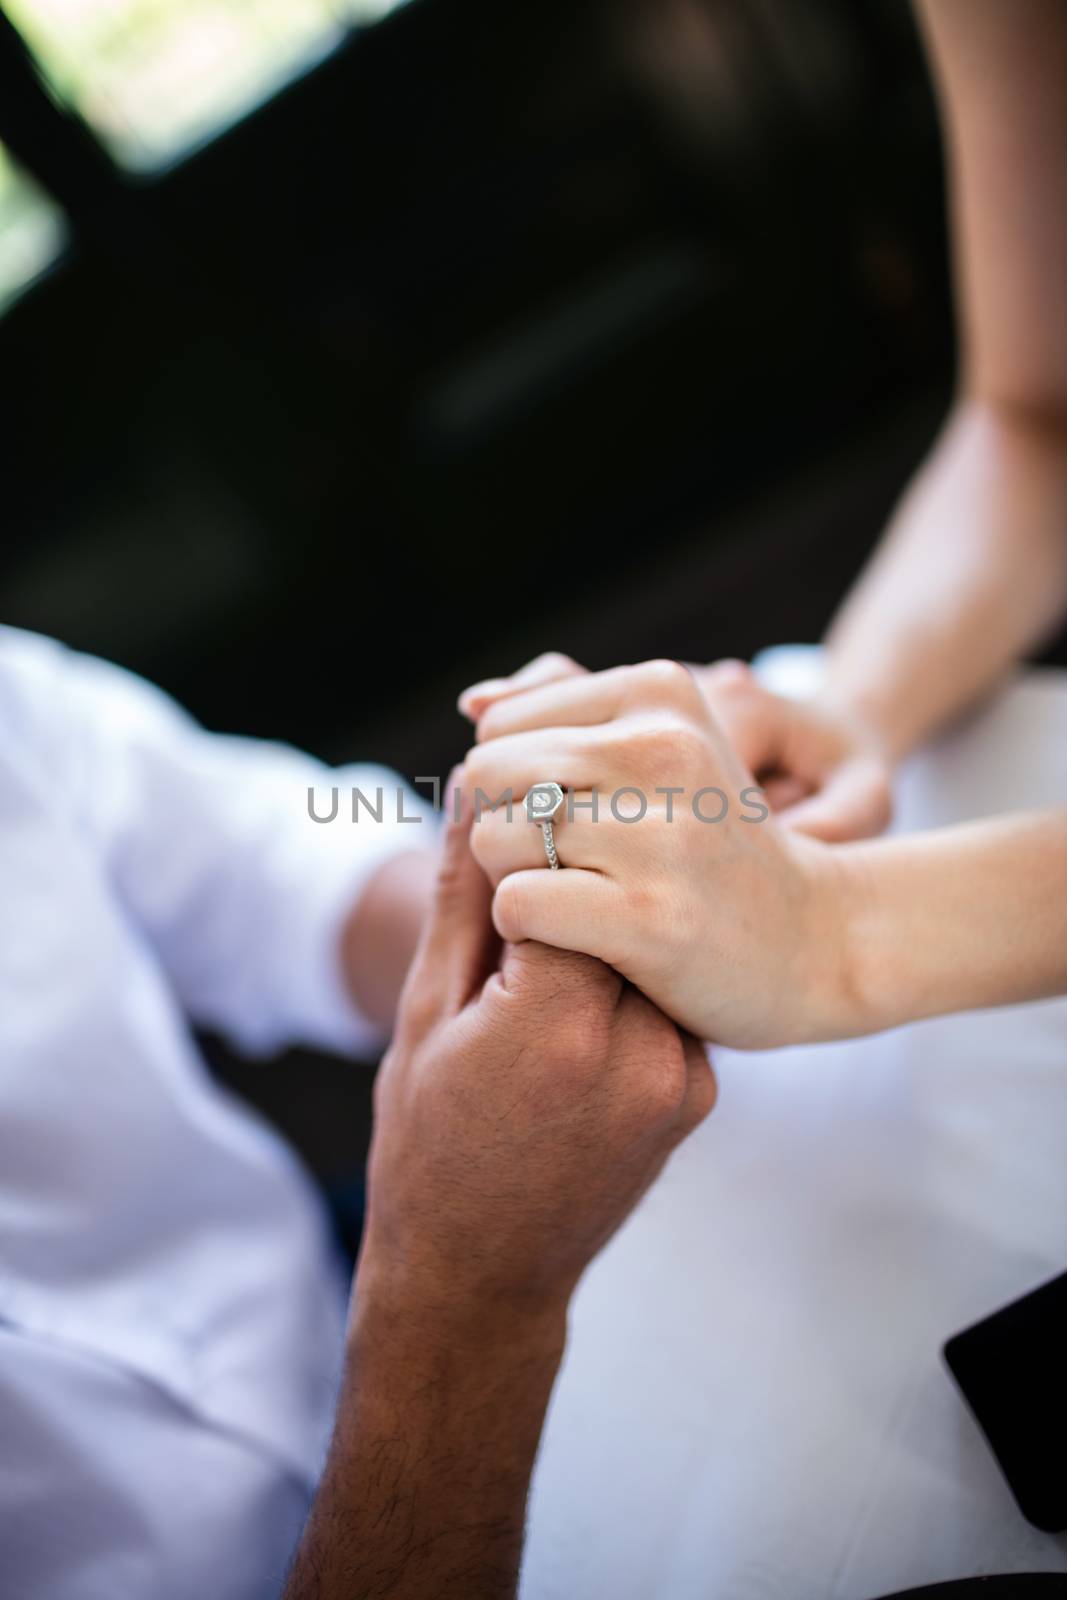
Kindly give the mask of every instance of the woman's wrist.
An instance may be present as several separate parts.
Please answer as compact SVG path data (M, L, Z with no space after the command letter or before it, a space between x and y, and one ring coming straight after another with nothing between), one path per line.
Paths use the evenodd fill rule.
M872 1032L948 1012L1018 1003L1064 992L1067 982L1067 810L1017 813L888 840L859 843L838 850L851 891L846 919L850 980L860 1032Z
M808 910L802 940L806 963L795 987L806 998L789 1042L811 1042L862 1035L884 1028L880 978L881 964L876 953L880 940L876 882L870 868L870 856L862 844L826 845L819 842L797 841L808 883L806 899Z
M910 727L906 726L888 676L880 683L860 682L851 671L847 674L838 672L829 649L825 680L813 704L824 714L849 730L855 743L867 749L892 770L910 751L914 743Z
M825 693L851 709L877 733L890 760L897 761L994 689L1019 660L1060 623L1067 600L1067 549L1062 536L1067 499L1067 452L1060 414L1037 407L1014 407L965 396L952 411L926 463L912 482L874 556L831 625L824 646Z

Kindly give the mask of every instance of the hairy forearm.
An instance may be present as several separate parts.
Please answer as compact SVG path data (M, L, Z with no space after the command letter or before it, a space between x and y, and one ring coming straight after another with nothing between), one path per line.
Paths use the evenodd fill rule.
M1021 814L909 836L837 847L849 895L843 926L851 1022L842 1032L872 1032L927 1016L1038 999L1067 991L1067 810Z
M363 1264L358 1283L336 1429L324 1475L284 1594L290 1600L512 1600L518 1581L528 1488L546 1408L565 1343L565 1308L548 1307L504 1314L499 1308L464 1311L397 1295L379 1273Z
M991 689L1024 654L1044 639L1067 610L1067 433L1051 421L972 401L960 405L895 517L878 551L839 613L828 635L827 698L860 715L894 760Z

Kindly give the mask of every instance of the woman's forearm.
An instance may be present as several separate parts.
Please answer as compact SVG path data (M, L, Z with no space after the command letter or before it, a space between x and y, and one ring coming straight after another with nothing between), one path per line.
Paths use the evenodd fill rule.
M854 1012L844 1033L868 1033L932 1015L1032 1000L1067 992L1067 810L1021 814L909 836L839 847L847 909L842 925L847 999Z
M1022 656L1047 636L1067 610L1067 432L1050 422L974 401L963 404L949 421L929 461L909 491L871 563L844 604L828 635L827 698L861 717L894 760L991 689Z
M1007 669L1046 635L1067 610L1067 324L1062 289L1067 279L1067 187L1062 151L1067 141L1067 6L1047 0L916 0L944 122L960 342L960 405L829 635L830 695L863 712L892 755L901 754L996 683Z

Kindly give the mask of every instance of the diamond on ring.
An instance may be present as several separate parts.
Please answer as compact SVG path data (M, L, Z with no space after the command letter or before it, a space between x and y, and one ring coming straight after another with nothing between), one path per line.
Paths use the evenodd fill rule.
M528 820L540 823L551 822L556 816L565 801L564 790L554 781L535 784L528 792L525 798L525 807Z
M553 822L564 803L565 797L563 789L556 782L544 782L533 785L527 793L524 803L527 819L540 825L544 843L545 852L549 868L555 872L560 866L555 846Z

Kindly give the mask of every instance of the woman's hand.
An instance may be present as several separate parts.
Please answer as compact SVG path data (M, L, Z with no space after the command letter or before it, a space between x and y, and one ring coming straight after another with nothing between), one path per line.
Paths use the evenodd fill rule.
M499 933L511 942L529 938L598 956L616 968L678 1022L700 1036L739 1046L765 1046L855 1031L842 930L851 881L837 853L780 827L767 813L754 780L715 721L691 671L675 662L660 661L598 673L560 676L487 703L478 721L478 744L466 760L466 784L480 814L473 833L473 851L495 887L493 914ZM555 833L562 871L547 872L542 836L518 804L532 785L557 781L569 794Z
M769 804L785 826L831 843L871 837L883 831L890 819L892 802L890 765L875 735L856 715L830 701L789 699L767 691L743 662L730 660L695 670L696 679L714 715L745 765L758 776Z
M883 831L891 817L891 767L875 735L856 715L830 701L796 701L768 692L745 663L732 659L692 669L697 685L745 767L757 777L768 805L784 826L831 843L871 837ZM469 688L460 698L459 707L476 725L495 702L584 673L585 669L560 652L549 652L532 660L511 677L490 679Z

